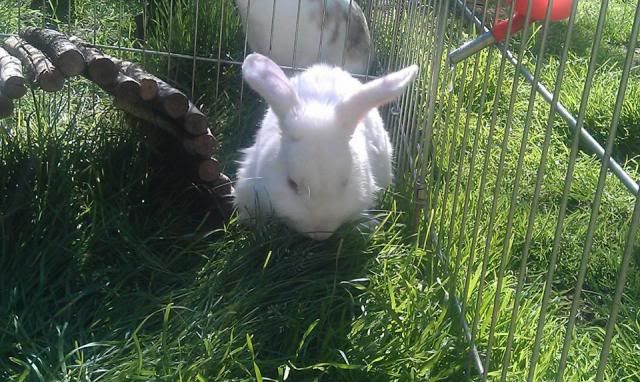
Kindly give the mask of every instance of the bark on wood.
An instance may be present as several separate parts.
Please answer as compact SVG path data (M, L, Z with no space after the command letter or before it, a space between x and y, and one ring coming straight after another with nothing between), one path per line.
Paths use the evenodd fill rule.
M184 128L187 132L195 135L204 134L208 131L208 119L193 103L189 101L189 108L187 112L183 118L183 122Z
M182 92L169 85L169 84L157 78L158 88L157 104L163 112L164 112L173 119L178 119L184 116L188 112L189 106L189 101L186 95Z
M213 191L219 196L228 196L232 194L233 187L232 186L232 182L229 177L221 173L219 177L213 184Z
M15 99L20 98L26 94L27 90L25 79L23 75L21 63L19 59L11 55L4 49L0 47L0 91L10 99Z
M53 63L65 76L70 77L81 74L85 69L85 59L83 55L76 45L71 42L65 35L55 30L39 28L29 27L20 32L20 36L44 52L51 59Z
M154 104L158 109L174 119L184 118L188 113L191 105L188 98L185 94L159 78L147 72L138 65L131 62L117 59L105 54L102 55L113 60L123 73L137 81L140 85L140 97L147 101L154 100ZM189 124L195 126L192 131L202 134L205 132L202 126L206 121L206 117L192 113L194 115L189 117ZM84 47L91 48L93 47L85 41L76 41L76 43Z
M151 92L149 96L152 101L155 108L161 111L173 119L179 119L185 116L189 109L189 99L184 93L173 87L161 79L145 71L137 65L126 61L120 61L121 66L125 72L139 78L151 79L155 82L157 91L155 97L151 97ZM149 83L149 87L154 86Z
M182 147L176 144L175 140L168 134L147 122L137 120L137 124L143 135L143 141L152 155L154 167L158 172L153 178L159 179L158 187L168 184L163 179L169 179L172 184L171 189L184 188L184 197L191 201L190 205L193 209L193 213L206 215L207 223L213 225L223 223L234 211L233 196L228 194L233 193L233 187L224 191L228 184L224 184L228 178L221 174L218 180L211 182L204 182L198 177L199 158L186 154ZM128 118L133 118L130 114L126 114Z
M184 93L173 87L161 79L145 71L137 65L126 61L120 61L124 72L135 78L144 79L146 83L150 79L156 83L155 97L153 94L155 92L151 89L144 97L153 100L153 106L173 119L179 119L185 116L189 109L189 99ZM152 88L152 84L147 83L145 89Z
M156 98L158 94L158 84L151 74L147 72L138 65L134 63L127 61L122 61L121 66L121 70L126 74L136 80L140 83L140 96L143 100L148 101L152 100Z
M201 180L205 182L213 182L219 178L221 168L220 164L216 159L212 158L208 158L201 161L198 168L198 175Z
M174 119L178 119L184 117L189 110L189 98L182 92L156 76L146 71L136 64L126 61L121 61L122 70L129 75L141 82L141 90L143 80L145 83L145 94L143 99L148 100L153 100L155 107ZM149 80L155 81L155 86L149 82Z
M149 78L156 82L157 96L152 98L154 106L155 107L173 119L179 119L185 116L189 110L189 98L182 92L156 76L145 71L135 64L132 67L129 62L123 61L122 65L128 73L130 73L141 78Z
M111 94L117 99L127 103L134 104L140 100L140 84L130 77L120 72L118 72L115 82L101 87L104 90Z
M140 103L130 103L123 100L115 99L114 105L125 112L134 117L154 125L168 133L176 139L181 142L184 148L189 154L196 155L207 158L212 156L215 152L217 144L216 140L210 132L204 135L194 136L184 133L181 129L175 122Z
M64 85L64 76L41 51L25 41L17 37L8 37L3 44L4 48L12 55L20 59L26 71L28 81L36 84L43 90L47 92L55 92L61 90Z
M235 208L233 195L234 189L227 177L223 174L220 174L220 178L214 182L213 190L209 190L211 191L214 197L213 199L215 208L222 214L222 218L226 219L231 216Z
M90 80L94 81L97 85L107 85L115 82L119 71L119 67L113 58L104 54L97 49L89 46L85 41L76 36L72 36L68 39L77 46L84 55L87 70L86 71Z
M231 187L231 192L229 195L220 197L219 200L220 205L219 206L219 210L220 210L222 214L224 219L228 219L233 213L235 209L234 199L233 195L234 189L235 188Z
M73 35L70 40L79 47L87 59L88 71L92 80L99 84L108 84L110 78L113 83L119 71L135 80L140 85L139 94L141 99L147 101L154 99L157 95L158 91L158 87L157 83L150 74L145 71L138 65L129 61L124 61L103 53L91 44L84 40ZM92 64L94 56L96 61ZM100 80L101 77L106 79L103 81Z
M141 104L132 104L116 98L114 101L114 106L139 119L150 123L160 128L170 134L174 137L179 138L180 136L180 129L174 122L151 109Z
M211 133L207 130L207 134L193 136L189 134L183 134L183 143L186 150L190 152L204 157L208 157L212 156L215 152L217 147L217 143L215 139Z
M4 95L0 93L0 119L6 118L11 116L13 113L14 106L12 100Z
M140 99L147 101L155 99L158 93L158 84L151 74L148 73L136 64L129 61L125 61L106 55L104 55L115 63L119 69L121 74L133 79L138 83L138 94Z

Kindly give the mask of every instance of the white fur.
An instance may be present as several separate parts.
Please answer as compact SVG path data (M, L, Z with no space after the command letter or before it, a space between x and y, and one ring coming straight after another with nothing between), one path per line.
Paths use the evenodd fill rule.
M416 65L363 84L342 69L319 64L288 80L276 64L266 57L255 53L248 56L243 65L243 75L246 82L270 104L255 138L254 145L245 150L240 166L234 195L241 221L274 216L281 218L292 228L314 239L326 239L341 225L374 205L377 191L390 185L392 180L392 147L377 107L396 99L415 77L418 69ZM297 185L297 190L289 183L289 178Z
M373 51L368 25L361 8L352 0L323 0L276 0L274 9L274 0L234 0L246 32L249 45L255 52L268 56L281 66L305 68L316 63L326 63L343 67L352 73L365 74Z

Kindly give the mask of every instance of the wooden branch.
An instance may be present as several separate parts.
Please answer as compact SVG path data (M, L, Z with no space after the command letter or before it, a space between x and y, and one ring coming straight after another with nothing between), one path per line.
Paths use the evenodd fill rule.
M194 135L205 134L208 130L208 120L206 116L189 100L189 108L182 120L183 125L185 130L189 133Z
M234 193L234 188L231 180L225 174L221 173L218 179L211 183L213 185L206 185L214 196L213 201L215 206L222 215L223 218L227 218L232 215L235 208L233 193Z
M188 147L193 144L186 141L191 138L186 134L182 132L175 122L147 108L140 104L132 105L115 99L114 105L134 117L147 122L161 129L166 132L171 136L183 141L183 146L190 155L195 153ZM210 183L216 181L220 176L221 167L219 161L209 155L198 161L192 161L198 157L187 156L185 152L185 163L188 167L193 166L198 168L188 168L184 170L187 177L195 179L196 175L201 182ZM147 129L147 134L151 136L153 134L151 130ZM207 137L206 135L194 138Z
M153 74L147 72L136 64L126 61L119 61L123 71L134 78L145 81L145 100L152 100L155 108L164 113L173 119L178 119L186 115L189 109L189 99L185 94L167 83ZM147 82L150 80L156 83L154 91L153 85Z
M180 136L180 129L174 122L167 118L148 108L143 106L145 105L128 103L116 98L114 101L114 106L139 119L150 123L162 129L174 137L179 138Z
M83 75L96 83L99 87L123 102L134 104L140 100L140 84L130 77L120 71L120 60L112 57L101 52L96 48L91 46L87 42L76 36L72 36L68 39L77 46L82 52L86 60L87 70Z
M157 92L155 97L149 99L153 101L154 108L155 107L173 119L179 119L185 116L189 110L189 99L184 93L170 85L166 82L154 75L145 71L137 65L125 61L121 61L123 70L129 73L133 76L153 80L156 84Z
M97 49L88 45L84 40L76 36L72 36L68 39L78 47L84 56L87 70L86 71L90 80L94 81L97 85L107 85L115 82L119 71L119 67L114 59L104 54Z
M189 134L183 134L183 143L186 150L192 153L205 157L209 157L213 155L216 151L217 147L217 142L211 133L207 129L207 133L201 135L193 136Z
M201 161L198 168L198 175L201 180L205 182L212 182L216 181L219 177L221 168L220 163L216 159L212 158L208 158Z
M29 27L20 32L20 36L41 50L51 59L53 63L65 76L70 77L81 74L85 69L85 58L79 49L63 34L55 30L39 28Z
M221 173L219 177L213 184L213 191L219 196L227 196L231 195L233 190L232 183L229 177Z
M99 84L108 84L116 81L117 72L120 71L125 75L133 79L139 84L139 95L142 100L148 101L153 99L157 96L158 90L158 85L151 75L136 64L113 57L98 50L95 46L76 36L71 36L70 41L77 45L87 59L88 71L92 80ZM92 64L92 60L94 56L97 61ZM100 78L106 79L102 82Z
M211 133L196 136L192 136L183 132L175 122L140 103L130 103L123 100L115 99L114 105L125 112L134 117L147 122L163 130L168 133L177 140L181 142L184 148L189 154L196 155L207 158L212 156L215 152L217 148L217 142Z
M100 87L107 92L112 95L117 99L127 103L134 104L140 101L140 84L130 77L120 72L118 72L114 83L101 86Z
M13 101L2 93L0 93L0 119L6 118L10 117L13 113L14 108Z
M127 61L112 57L106 54L100 53L101 55L114 62L119 67L121 72L138 82L140 86L140 98L146 101L154 100L157 109L174 119L182 119L185 126L185 130L190 133L195 135L204 134L208 128L208 121L205 115L201 112L192 104L184 93L176 89L156 76L146 71L137 64ZM86 50L85 55L89 55L97 50L93 45L77 37L74 36L70 39L81 48Z
M231 187L231 194L224 196L219 196L217 200L219 204L218 209L222 214L224 219L228 219L233 213L235 209L235 206L233 194L233 187Z
M0 47L0 90L7 98L14 99L20 98L25 95L27 91L26 84L22 71L21 63L19 59L11 55L4 49Z
M189 101L186 95L162 80L156 77L155 79L158 84L158 95L155 101L160 109L173 119L178 119L184 116L188 112L189 106Z
M61 72L57 69L41 51L25 41L17 37L9 37L3 43L4 48L12 55L19 58L26 70L27 78L29 82L37 84L41 89L47 92L56 92L63 88L65 79Z
M186 115L189 109L189 99L185 94L167 83L153 74L147 72L136 64L126 61L119 61L123 71L134 78L145 82L144 100L153 100L153 106L173 119L178 119ZM148 82L150 80L156 83L154 91L154 85ZM142 81L141 83L141 92L142 90Z
M140 83L140 96L143 100L148 101L155 99L158 95L158 83L151 74L147 72L138 65L129 61L121 61L121 70L126 74Z

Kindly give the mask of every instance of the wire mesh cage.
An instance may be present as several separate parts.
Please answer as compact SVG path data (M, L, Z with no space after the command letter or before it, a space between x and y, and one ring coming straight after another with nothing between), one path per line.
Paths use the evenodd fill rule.
M132 58L183 89L209 116L223 145L221 157L231 170L239 148L249 142L265 106L243 84L239 65L254 48L273 55L286 37L291 63L279 63L291 72L305 70L304 58L317 54L316 60L327 60L323 46L344 35L335 45L346 48L355 25L365 20L368 31L366 62L358 76L363 82L414 63L420 65L420 77L398 101L381 109L394 146L396 189L410 204L421 245L435 250L436 273L446 281L452 319L460 326L466 357L464 376L473 380L575 380L616 381L640 379L640 357L625 357L640 352L640 275L636 243L640 214L636 158L640 143L640 89L639 54L640 2L576 0L569 2L567 20L552 20L552 8L563 1L375 0L344 1L226 0L148 0L142 3L118 0L108 4L89 1L18 2L3 9L14 22L2 29L9 36L29 25L52 25L70 34L78 34L99 48ZM452 65L449 53L492 28L502 19L508 20L502 40ZM319 5L321 23L310 44L306 39L305 7ZM347 9L341 26L332 25L332 6ZM95 88L86 91L94 109L102 102ZM252 9L258 10L266 25L248 23ZM348 60L342 50L335 64L344 65ZM70 109L55 118L74 118ZM39 20L29 17L36 10L45 17ZM518 11L523 20L518 27L514 21ZM94 20L89 26L79 20Z

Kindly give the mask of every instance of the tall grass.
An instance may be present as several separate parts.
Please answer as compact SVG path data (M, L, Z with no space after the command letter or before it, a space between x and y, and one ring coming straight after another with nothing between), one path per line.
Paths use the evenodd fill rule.
M90 116L83 103L69 105L65 99L34 100L34 107L54 110L38 124L19 114L10 134L4 121L1 150L3 189L1 230L1 337L0 377L5 380L96 380L147 379L172 380L278 380L323 379L334 380L400 380L430 378L438 381L459 370L459 353L442 297L443 285L424 272L432 254L415 246L403 223L406 214L393 208L378 215L383 225L375 231L360 233L357 227L346 227L333 242L312 243L276 225L264 231L248 232L233 222L219 230L200 225L204 217L183 187L154 168L153 156L139 144L140 137L124 123L118 123L112 110L76 122L57 117L70 106L80 115Z
M557 116L552 125L546 163L541 164L549 106L538 96L530 115L527 111L530 88L522 79L515 89L516 96L514 105L509 104L515 70L509 65L505 69L503 87L495 88L500 62L496 52L490 65L486 51L472 59L468 72L458 73L452 92L444 95L447 101L439 111L444 115L454 113L459 97L471 103L460 115L442 119L443 127L435 133L441 135L438 160L446 170L440 209L445 211L440 230L451 256L458 283L456 290L463 295L468 320L473 323L480 349L486 353L490 334L493 340L489 362L489 378L499 380L520 277L524 282L518 299L519 311L513 318L515 326L508 380L523 380L527 377L545 280L548 271L569 156L570 134L565 122ZM635 199L611 173L606 182L585 282L565 380L590 380L595 373L627 232ZM561 236L546 323L543 329L541 351L536 370L536 380L553 380L557 369L593 201L600 165L598 159L586 153L579 153L569 197L568 208ZM607 380L636 380L640 374L640 362L627 355L640 345L636 332L639 321L636 308L640 303L637 272L631 271L627 281L606 375ZM600 65L594 83L585 125L604 145L620 76L620 67L609 61ZM614 156L624 161L636 155L632 147L636 142L627 126L637 113L634 95L640 83L637 77L631 78ZM571 54L560 99L570 110L577 111L586 72L586 58ZM480 107L480 85L470 86L469 77L473 66L479 66L482 73L490 72L485 108ZM551 56L539 61L543 67L543 82L552 87L557 68L552 46ZM529 216L535 213L528 259L521 265ZM532 207L534 187L540 165L544 173L538 204ZM627 162L626 167L633 177L637 177L635 162ZM591 32L578 23L578 37ZM564 38L557 34L560 26L553 26L552 39ZM489 123L497 107L496 122L492 132ZM515 182L520 155L522 164L519 181ZM533 59L525 54L525 65L531 65ZM486 173L484 193L479 189ZM525 126L529 126L527 138L523 136ZM506 237L509 224L512 236ZM632 269L638 268L637 257Z

